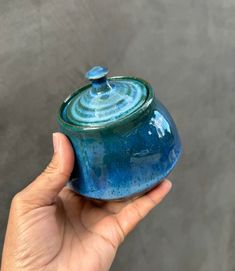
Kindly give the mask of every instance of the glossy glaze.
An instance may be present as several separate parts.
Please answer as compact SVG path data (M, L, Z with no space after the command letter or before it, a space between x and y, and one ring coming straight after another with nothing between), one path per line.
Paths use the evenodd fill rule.
M108 71L107 69L99 66L96 66L86 73L86 77L92 81L92 83L76 94L70 102L66 106L64 114L65 120L74 125L85 126L102 126L100 125L111 123L128 115L143 105L147 96L147 90L145 84L132 78L117 78L110 80L106 78Z
M114 200L128 198L146 192L155 186L170 173L178 160L181 153L181 144L177 130L173 120L164 106L158 100L154 100L146 111L138 117L121 125L101 130L96 130L83 133L79 132L64 130L62 126L62 131L70 137L76 156L76 164L70 184L73 190L86 197L103 200Z
M174 122L166 108L155 98L153 89L146 81L133 77L118 77L106 78L108 70L98 66L89 71L86 75L93 83L76 91L65 100L60 109L58 119L61 131L69 137L75 153L75 164L69 185L76 192L86 197L101 200L115 200L127 198L141 194L151 189L167 176L174 167L178 160L182 150L180 139Z

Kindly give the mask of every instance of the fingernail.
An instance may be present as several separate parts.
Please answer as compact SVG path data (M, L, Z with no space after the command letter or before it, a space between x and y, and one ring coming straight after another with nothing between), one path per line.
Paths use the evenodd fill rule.
M58 149L59 142L57 133L53 133L52 137L53 139L53 145L54 153L57 153Z
M166 179L164 182L165 186L168 186L166 187L170 190L172 186L172 182Z

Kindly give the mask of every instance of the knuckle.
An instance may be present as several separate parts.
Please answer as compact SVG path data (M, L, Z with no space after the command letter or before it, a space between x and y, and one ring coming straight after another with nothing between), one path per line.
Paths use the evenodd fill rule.
M19 193L15 194L12 200L12 204L14 205L19 203L22 202L22 197L23 199L22 192L17 192Z
M125 233L119 221L115 215L112 216L112 217L114 220L114 224L116 229L117 237L117 244L119 245L124 241L125 237Z
M151 195L146 195L147 199L148 199L150 204L152 208L156 206L158 204L159 204L162 199L161 198L155 199L150 196Z
M135 203L134 202L131 206L131 210L132 214L139 218L140 219L142 219L144 216L141 212L137 204Z
M13 197L11 204L11 208L14 212L15 215L21 216L27 213L33 206L33 202L27 194L25 190L23 190L19 192Z
M25 199L24 195L22 191L21 191L16 194L15 195L12 200L11 204L11 208L15 210L21 210L25 204Z
M59 166L58 160L57 159L53 159L49 164L44 171L44 173L50 175L58 170Z

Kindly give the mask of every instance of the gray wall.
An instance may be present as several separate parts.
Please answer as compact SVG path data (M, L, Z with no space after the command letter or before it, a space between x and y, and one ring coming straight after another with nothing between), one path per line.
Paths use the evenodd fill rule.
M85 83L83 73L94 64L108 65L112 75L136 75L148 80L156 89L157 96L170 110L178 126L184 146L184 155L171 177L175 186L169 197L142 222L121 247L111 271L122 270L136 270L231 271L235 270L235 2L231 0L131 0L127 1L121 0L98 1L78 0L0 0L0 175L0 227L2 244L11 197L37 175L49 161L51 154L51 133L57 129L55 118L58 107L63 99L72 91Z

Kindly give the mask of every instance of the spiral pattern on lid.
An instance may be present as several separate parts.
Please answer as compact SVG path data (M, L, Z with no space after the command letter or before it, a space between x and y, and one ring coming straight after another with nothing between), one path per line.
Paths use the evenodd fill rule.
M76 95L70 102L67 107L66 113L66 117L68 121L72 124L82 126L90 126L94 125L97 126L109 123L121 118L125 117L133 112L138 108L145 102L147 95L147 90L144 84L137 80L133 79L116 79L114 80L110 80L109 83L110 88L106 91L96 94L91 86Z

